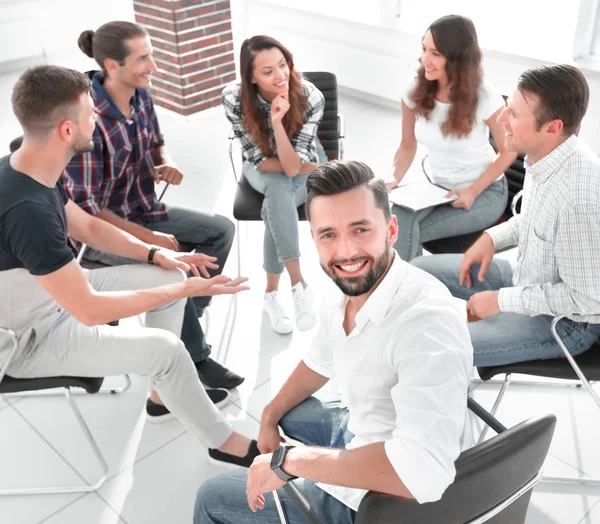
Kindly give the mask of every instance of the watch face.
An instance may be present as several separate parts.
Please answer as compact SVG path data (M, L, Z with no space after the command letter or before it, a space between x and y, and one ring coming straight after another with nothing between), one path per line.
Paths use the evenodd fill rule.
M281 467L285 458L285 456L286 448L282 447L278 447L273 453L272 459L271 462L271 469L277 468Z

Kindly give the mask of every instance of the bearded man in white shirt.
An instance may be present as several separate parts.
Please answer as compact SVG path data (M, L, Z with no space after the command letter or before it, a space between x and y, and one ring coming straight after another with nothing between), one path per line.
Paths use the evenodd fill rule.
M577 356L592 347L600 335L600 158L576 136L588 106L589 88L582 72L570 65L553 65L528 70L520 76L516 90L497 120L505 129L505 144L507 149L524 153L526 170L521 213L504 223L488 229L464 255L436 255L417 258L411 263L440 279L456 297L468 300L469 313L481 320L469 324L476 366L495 366L524 361L564 357L550 330L553 316L566 315L557 325L557 331L571 354ZM516 265L494 256L496 251L514 246L518 248Z
M390 214L386 185L363 163L351 161L325 163L308 177L306 208L322 268L340 288L325 293L318 332L312 346L271 403L264 409L258 443L261 453L247 472L226 472L204 483L197 494L194 524L280 522L273 499L268 493L283 486L287 480L300 476L299 486L325 523L352 524L360 501L368 489L414 499L421 503L439 499L455 476L454 461L470 442L466 396L472 362L472 352L464 309L436 279L402 261L392 248L397 236L397 219ZM306 522L285 493L279 490L290 524ZM282 448L278 425L290 437L307 445L302 447ZM313 395L335 376L340 395Z

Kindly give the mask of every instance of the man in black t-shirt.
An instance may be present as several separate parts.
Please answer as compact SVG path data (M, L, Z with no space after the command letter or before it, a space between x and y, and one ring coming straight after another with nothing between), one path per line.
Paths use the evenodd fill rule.
M74 154L90 150L96 117L88 77L75 71L55 66L40 66L26 71L15 85L12 97L13 109L24 130L23 145L13 155L0 159L0 294L0 326L14 331L19 339L19 347L6 372L16 378L68 375L77 376L104 376L134 373L150 377L156 390L152 400L166 405L204 444L221 452L209 451L218 460L240 462L249 465L257 452L255 444L237 432L212 403L200 382L193 363L180 338L185 300L192 296L238 293L245 288L243 278L233 281L223 276L206 279L199 277L198 267L203 256L154 248L106 222L88 214L67 198L58 178ZM68 242L69 236L94 248L150 263L84 272L74 258ZM146 327L135 328L111 327L106 322L145 313ZM8 344L0 339L0 363L8 357ZM186 279L187 270L197 276Z

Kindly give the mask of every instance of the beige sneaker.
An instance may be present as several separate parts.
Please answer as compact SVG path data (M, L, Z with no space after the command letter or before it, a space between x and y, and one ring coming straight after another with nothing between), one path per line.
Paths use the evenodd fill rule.
M263 304L264 311L268 314L271 326L276 333L283 335L290 334L293 330L293 326L291 320L286 314L278 299L277 291L273 291L266 293L265 292Z
M300 282L291 288L292 290L295 312L296 325L300 331L307 331L314 327L317 322L317 316L312 306L311 302L312 302L308 288L304 288L303 284Z

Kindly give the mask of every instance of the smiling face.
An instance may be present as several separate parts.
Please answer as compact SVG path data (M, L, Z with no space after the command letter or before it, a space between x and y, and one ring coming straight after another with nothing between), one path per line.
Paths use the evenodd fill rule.
M397 237L397 220L393 216L387 221L381 208L377 207L372 190L366 186L361 186L337 195L314 197L310 204L310 219L312 235L319 255L321 267L347 296L360 296L371 292L384 276L392 261L392 247Z
M289 88L290 67L281 50L275 47L258 52L254 57L253 64L252 83L256 84L260 93L265 99L269 101L281 94L287 95Z
M130 52L125 59L123 65L119 65L117 61L112 60L112 66L107 68L110 75L115 77L118 82L124 86L132 89L137 88L148 89L150 85L153 73L158 69L152 57L153 51L149 36L130 38L124 42Z
M432 35L430 30L428 30L422 40L422 53L420 59L420 61L424 68L425 78L430 81L437 81L442 80L442 82L447 81L446 66L447 60L437 49Z
M525 154L530 154L538 150L542 144L546 142L546 132L549 124L544 124L538 127L536 112L539 102L538 97L534 95L530 95L524 96L522 92L517 89L509 100L507 106L498 117L497 122L504 127L505 134L504 138L506 148L512 151L521 152Z

